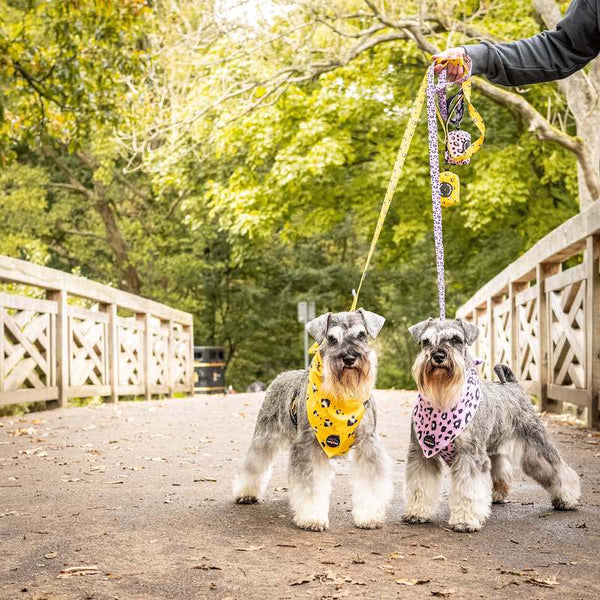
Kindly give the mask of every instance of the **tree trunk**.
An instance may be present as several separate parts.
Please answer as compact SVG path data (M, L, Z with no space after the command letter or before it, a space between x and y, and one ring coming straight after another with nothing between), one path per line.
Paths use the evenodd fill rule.
M107 197L104 185L98 181L94 181L92 190L81 182L65 160L54 152L49 145L43 147L44 153L68 178L70 182L69 187L83 194L92 202L104 225L106 236L106 241L112 253L122 278L121 284L126 291L139 295L141 290L141 282L136 268L130 263L127 245L121 232L113 209ZM79 152L78 157L83 166L93 171L96 167L92 158Z
M95 207L103 222L106 233L106 239L115 259L117 265L122 274L123 282L123 286L126 291L139 295L141 291L141 285L138 273L134 266L129 263L128 252L127 246L119 228L112 208L109 203L103 196L96 191L96 196Z

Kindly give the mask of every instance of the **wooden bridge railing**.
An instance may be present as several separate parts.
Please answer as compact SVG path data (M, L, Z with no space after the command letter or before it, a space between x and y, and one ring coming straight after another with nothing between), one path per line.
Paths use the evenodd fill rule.
M63 406L70 397L108 396L115 402L121 395L142 395L149 399L153 394L193 393L193 323L191 315L156 302L73 275L0 255L0 283L22 284L28 287L29 295L18 295L19 286L2 286L12 293L0 292L0 404L45 401L56 401Z
M509 364L523 386L540 400L542 410L560 410L564 401L587 409L588 426L597 426L599 422L600 366L600 201L554 230L484 286L457 311L457 316L477 324L481 331L473 352L485 359L483 376L491 380L494 363L503 362Z

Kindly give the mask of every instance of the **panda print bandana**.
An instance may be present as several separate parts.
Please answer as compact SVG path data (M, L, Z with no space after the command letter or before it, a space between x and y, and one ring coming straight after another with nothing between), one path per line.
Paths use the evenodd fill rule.
M466 369L466 382L460 397L453 407L445 411L440 411L433 408L426 398L419 394L418 399L413 411L413 423L416 436L425 457L430 458L439 454L447 465L451 465L455 457L455 445L454 440L461 434L471 421L479 406L481 399L481 383L475 368Z
M308 420L313 429L316 438L323 450L329 458L346 454L354 444L356 430L368 406L369 399L345 398L337 398L330 395L325 395L321 392L323 364L320 354L317 350L312 360L308 379L306 403Z

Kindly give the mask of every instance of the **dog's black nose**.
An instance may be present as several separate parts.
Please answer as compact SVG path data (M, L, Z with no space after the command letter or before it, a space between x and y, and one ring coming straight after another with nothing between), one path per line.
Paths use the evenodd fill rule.
M433 362L437 364L442 364L446 358L447 354L445 350L439 349L434 352L432 356Z
M345 366L349 367L353 366L356 361L355 357L351 355L347 355L343 357L343 362Z

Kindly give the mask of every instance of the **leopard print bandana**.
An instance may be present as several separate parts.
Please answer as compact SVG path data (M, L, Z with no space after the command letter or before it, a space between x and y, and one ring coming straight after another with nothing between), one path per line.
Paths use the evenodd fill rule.
M426 398L419 394L417 402L413 410L413 426L419 444L426 458L431 458L439 454L447 464L451 465L455 457L456 450L454 441L465 429L472 420L480 404L482 395L481 390L481 382L475 369L470 367L466 372L466 382L463 390L458 400L450 410L440 411L433 408Z
M316 438L323 450L329 458L346 454L354 444L356 430L368 406L369 399L345 398L336 398L330 395L325 396L321 391L323 366L320 352L317 351L312 360L308 379L306 403L308 420L313 429Z

